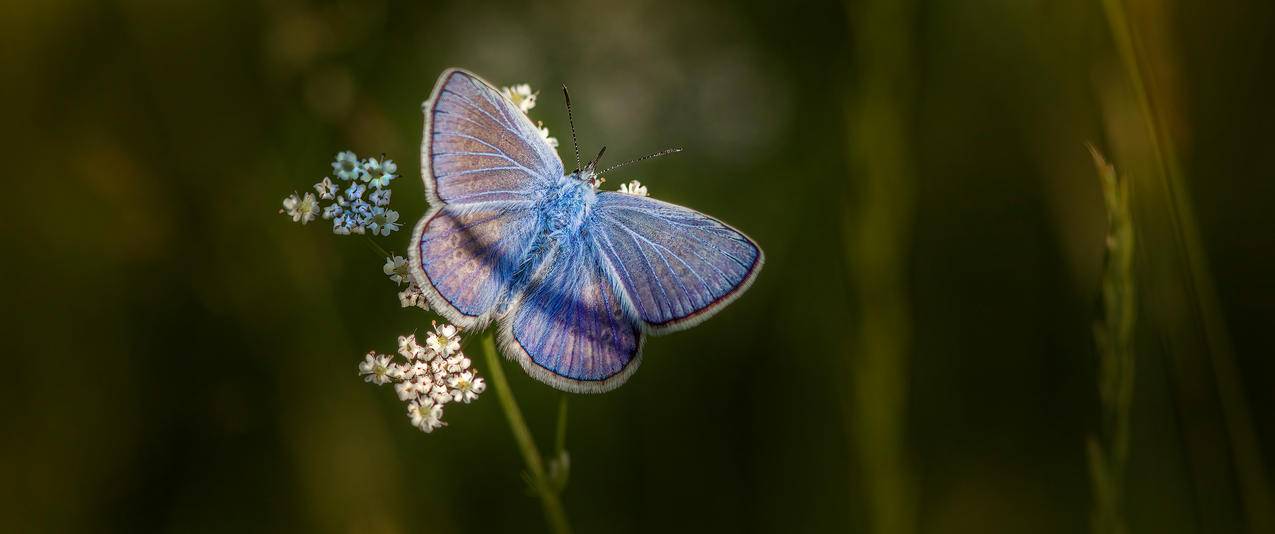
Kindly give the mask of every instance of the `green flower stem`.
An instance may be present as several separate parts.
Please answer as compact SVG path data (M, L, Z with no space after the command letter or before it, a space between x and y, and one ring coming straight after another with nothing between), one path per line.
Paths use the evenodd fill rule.
M555 440L555 458L561 458L565 450L565 442L567 419L568 412L567 409L567 396L564 392L560 397L558 412L558 419Z
M483 338L482 345L490 380L504 411L512 432L526 463L531 476L531 482L541 501L547 521L555 534L567 534L572 532L559 496L552 486L546 474L542 456L539 452L505 377L492 335ZM560 433L565 432L565 421L559 420ZM560 406L560 417L565 414L565 400Z
M366 241L372 249L380 255L385 258L389 258L393 256L392 254L387 251L379 244L369 236L365 235Z

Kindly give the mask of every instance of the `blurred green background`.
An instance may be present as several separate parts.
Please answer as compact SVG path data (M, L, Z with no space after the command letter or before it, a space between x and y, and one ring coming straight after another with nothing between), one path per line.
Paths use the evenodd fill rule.
M723 313L695 329L649 341L642 370L612 394L571 397L572 478L562 498L577 532L1086 532L1093 503L1084 441L1100 427L1094 342L1106 218L1087 140L1134 180L1142 289L1126 515L1132 532L1267 532L1275 438L1275 335L1275 147L1273 3L1261 0L1128 0L1129 19L1147 66L1148 86L1183 175L1213 286L1190 285L1154 186L1154 159L1100 2L1092 1L605 2L194 2L8 1L0 24L6 129L0 135L12 161L2 236L8 373L0 385L6 411L0 454L0 527L7 532L123 531L542 532L546 523L518 474L523 466L494 395L448 411L446 430L428 435L411 428L391 390L364 385L354 369L366 350L392 351L396 335L427 326L430 315L400 308L377 258L360 239L333 237L322 223L301 227L276 214L281 197L321 179L338 150L387 155L401 163L393 202L409 226L427 209L419 180L420 106L443 68L462 65L498 84L527 82L544 91L534 112L564 143L568 136L558 85L571 87L583 152L606 144L613 163L672 145L686 152L622 170L608 184L640 178L655 195L717 216L755 237L769 260L754 288ZM550 443L558 394L508 364L506 370L543 449ZM405 251L409 230L381 242Z

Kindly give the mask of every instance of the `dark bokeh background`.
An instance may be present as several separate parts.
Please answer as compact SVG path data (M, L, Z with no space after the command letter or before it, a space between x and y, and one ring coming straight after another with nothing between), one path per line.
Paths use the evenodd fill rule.
M715 214L756 238L769 260L754 288L722 314L690 331L651 340L641 371L613 394L571 398L568 443L574 466L564 503L579 532L1083 532L1092 506L1083 440L1099 427L1092 334L1106 216L1085 141L1093 141L1134 177L1148 176L1144 135L1098 1L735 2L523 3L10 1L0 21L8 174L2 238L7 375L0 384L5 413L0 455L4 531L539 532L545 528L538 504L524 492L519 456L493 394L447 413L447 429L428 436L410 427L391 391L362 383L354 368L366 349L393 350L396 335L428 325L428 314L400 309L378 259L360 239L333 237L322 224L300 227L277 214L279 199L322 178L335 152L385 153L402 164L393 201L409 225L426 210L419 176L420 106L442 68L462 65L501 85L525 81L544 90L533 115L567 140L558 84L571 86L585 152L605 143L613 162L676 144L684 153L623 170L611 183L640 178L657 197ZM1189 304L1146 292L1144 320L1176 319L1140 328L1128 516L1134 532L1235 532L1270 505L1269 494L1245 506L1241 478L1271 480L1275 433L1271 326L1275 324L1272 106L1275 5L1265 1L1176 2L1129 1L1144 52L1153 62L1152 89L1173 135L1199 225L1240 381L1215 378L1210 352L1156 332L1196 327ZM505 366L542 447L549 445L558 393ZM1240 394L1260 459L1236 458L1236 423L1223 414L1227 393ZM1147 238L1143 265L1173 265ZM404 251L407 230L381 242Z

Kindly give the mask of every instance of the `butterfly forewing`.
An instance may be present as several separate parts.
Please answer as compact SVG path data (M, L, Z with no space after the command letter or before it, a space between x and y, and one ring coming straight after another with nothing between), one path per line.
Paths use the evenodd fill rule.
M426 127L422 152L423 179L435 202L462 204L494 202L529 203L533 193L563 176L563 166L560 159L525 115L488 83L463 70L449 70L442 75L431 98L425 105Z
M614 283L623 291L634 313L655 333L687 328L712 315L750 285L764 261L760 248L744 234L711 217L683 207L640 196L609 192L599 194L590 223L590 238L597 253L607 266Z

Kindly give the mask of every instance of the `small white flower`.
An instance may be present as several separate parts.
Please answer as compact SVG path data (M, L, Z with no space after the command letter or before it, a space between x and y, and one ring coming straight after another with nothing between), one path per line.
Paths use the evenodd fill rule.
M341 181L347 181L359 179L362 172L362 166L356 154L351 151L344 151L337 154L335 160L331 165L334 173Z
M474 374L468 371L465 371L455 376L448 382L451 389L452 400L456 402L463 402L467 404L475 400L478 396L485 388L485 382L480 378L475 378Z
M347 213L361 225L366 225L370 220L376 208L362 199L358 199L351 202L348 206Z
M446 425L442 420L443 414L443 406L429 398L422 398L410 402L408 408L408 414L411 421L412 425L427 433Z
M388 189L378 189L369 195L369 199L374 206L388 206L391 200L392 190Z
M427 311L429 310L427 300L424 296L419 287L409 278L408 283L409 285L407 289L399 293L398 296L400 301L401 307L418 307Z
M644 197L649 195L646 187L642 185L639 181L634 180L626 184L621 184L618 192L626 194L630 194Z
M419 351L416 356L417 361L424 362L433 365L433 360L437 359L437 353L425 346L419 346ZM432 372L433 368L426 368L424 372Z
M384 274L388 276L390 280L398 284L409 283L411 280L410 272L405 258L394 254L392 257L386 259L383 269Z
M372 374L377 364L376 356L375 352L370 352L365 355L365 360L358 365L360 375L367 375Z
M445 382L439 381L433 385L429 392L429 398L439 405L449 402L452 398L451 392Z
M448 374L446 359L438 356L436 352L432 350L428 351L429 355L426 359L430 364L430 370L437 381L445 382Z
M432 386L433 378L428 360L418 359L411 364L404 373L404 377L410 379L414 379L425 384L425 388L421 391L423 392ZM427 350L421 355L429 354Z
M397 167L393 161L389 160L379 161L375 158L370 158L363 163L361 179L377 189L381 189L389 186L390 181L397 177L396 175Z
M337 191L337 186L331 181L330 177L326 177L321 181L315 184L314 183L314 188L317 192L320 199L329 200L334 199Z
M405 362L393 364L391 372L394 379L397 380L409 380L414 377L415 369L413 362Z
M427 346L435 352L445 356L450 356L460 349L460 340L455 326L448 324L434 326L434 332L430 333L427 339Z
M394 389L400 401L407 401L415 399L421 394L418 384L412 381L404 381L395 384Z
M361 200L363 195L366 190L366 186L357 182L353 182L345 191L345 195L348 200L352 201Z
M344 211L344 207L338 204L334 203L324 208L321 215L323 219L331 219L340 216Z
M471 365L471 360L464 356L462 352L446 360L446 371L451 374L454 374L462 372L468 369Z
M538 92L533 92L529 84L524 83L502 88L500 92L519 108L525 114L535 107Z
M295 192L283 200L282 204L284 209L280 211L292 217L293 222L301 222L303 225L315 219L319 211L318 203L313 193L306 192L304 196L300 197Z
M365 381L380 385L387 383L392 379L397 377L398 373L395 367L391 362L391 357L387 355L378 355L374 352L369 352L365 357L364 361L360 363L359 368L360 375L364 376Z
M349 235L351 227L349 223L349 220L347 215L342 214L333 219L333 226L332 230L334 234L341 235Z
M558 148L559 144L558 140L550 135L548 128L544 127L542 122L538 122L537 129L541 135L549 145L553 148Z
M373 235L379 234L383 236L389 236L392 232L397 231L400 227L397 222L399 215L396 211L386 209L378 206L373 208L372 215L367 227Z
M416 352L420 347L416 341L414 334L407 336L398 336L398 353L408 360L414 359L416 355Z

